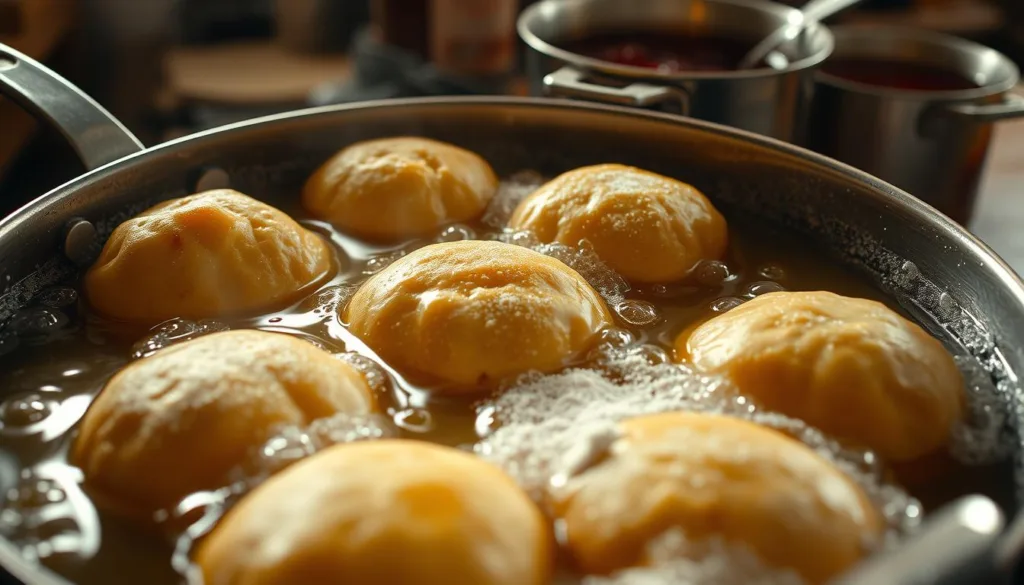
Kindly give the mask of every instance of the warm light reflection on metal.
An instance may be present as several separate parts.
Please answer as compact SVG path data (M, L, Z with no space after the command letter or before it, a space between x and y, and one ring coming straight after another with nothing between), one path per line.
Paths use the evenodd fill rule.
M1000 512L993 502L985 498L975 498L966 503L961 513L961 516L964 526L977 533L982 534L990 534L999 530L1002 522Z
M687 19L688 23L699 24L704 24L708 19L709 10L708 12L707 3L702 1L690 2L690 10Z

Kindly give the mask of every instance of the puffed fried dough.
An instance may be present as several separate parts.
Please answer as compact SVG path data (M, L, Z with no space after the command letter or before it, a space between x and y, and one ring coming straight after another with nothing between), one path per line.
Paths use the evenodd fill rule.
M453 145L429 139L412 137L396 137L359 142L343 149L328 160L308 179L303 192L303 204L310 213L333 224L344 231L367 239L392 240L429 235L445 224L475 219L482 214L498 187L498 179L488 163L476 154Z
M197 560L207 585L320 585L324 583L375 583L395 585L445 585L459 583L478 585L543 585L548 583L552 562L552 545L545 520L533 502L500 469L457 449L408 440L383 440L334 446L290 467L249 494L227 514L198 550Z
M84 286L88 302L103 315L120 320L153 324L172 318L200 319L250 313L278 308L294 300L311 285L323 281L334 269L331 250L325 240L301 226L283 212L233 190L224 189L204 192L158 204L115 228L98 259L85 275Z
M398 260L363 283L343 312L350 331L367 343L382 359L406 374L427 377L442 384L445 392L464 392L489 387L499 380L532 370L549 371L557 369L588 348L599 332L612 324L612 318L599 294L578 274L560 261L523 247L496 242L464 241L426 246Z
M628 280L644 283L668 282L683 279L703 260L718 260L725 254L728 236L726 221L702 193L688 184L644 170L617 164L604 164L579 168L565 173L543 185L519 204L510 221L511 228L531 231L543 242L555 242L575 246L585 239L601 260Z
M953 358L941 343L915 324L875 301L840 296L829 292L809 292L776 292L763 295L712 319L676 339L677 356L705 372L727 375L740 391L765 408L800 419L831 435L872 449L891 462L911 461L946 447L953 426L964 414L964 383Z
M82 469L87 484L131 508L157 509L169 507L191 492L227 486L229 473L242 462L251 450L262 445L281 424L303 424L338 413L363 414L376 409L376 401L362 374L349 364L303 340L281 334L247 329L210 334L163 349L122 369L105 386L84 416L71 452L71 461Z
M811 584L825 583L857 562L881 536L884 524L862 490L839 470L808 447L776 431L742 420L718 415L674 412L630 418L619 425L621 436L597 464L575 476L553 494L555 513L564 523L567 545L580 569L589 573L604 573L648 563L646 547L669 530L681 530L689 541L716 538L750 549L769 567L794 570Z

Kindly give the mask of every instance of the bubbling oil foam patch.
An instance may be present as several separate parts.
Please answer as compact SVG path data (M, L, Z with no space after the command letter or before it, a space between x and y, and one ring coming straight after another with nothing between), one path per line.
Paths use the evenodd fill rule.
M475 448L475 453L505 469L539 504L544 505L551 490L600 459L616 438L615 423L632 417L670 411L686 411L733 416L778 430L800 441L840 468L862 488L888 524L885 546L891 546L919 524L922 514L921 504L902 489L883 480L881 464L871 451L846 448L798 420L757 408L737 392L726 379L702 375L683 365L667 363L667 355L661 348L636 342L628 332L622 331L606 336L593 368L578 368L551 375L527 374L478 407L478 429L485 435ZM610 577L590 578L584 582L597 584L682 582L698 584L721 582L726 570L738 570L723 582L761 582L745 580L744 575L756 568L743 552L712 546L700 555L668 558L649 569L630 570ZM765 583L793 583L793 575L784 571Z
M649 566L628 568L606 576L590 576L583 578L580 585L720 585L724 583L751 585L805 585L805 581L792 570L770 568L764 565L757 556L745 547L713 538L697 542L691 541L679 530L669 530L647 545L646 556L651 561Z

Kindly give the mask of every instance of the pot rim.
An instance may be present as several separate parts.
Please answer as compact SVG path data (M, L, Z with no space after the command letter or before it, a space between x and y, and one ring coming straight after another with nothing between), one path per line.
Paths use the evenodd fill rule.
M995 251L964 228L922 200L872 175L824 155L766 136L713 122L625 106L537 97L481 96L449 96L386 99L299 109L238 122L187 135L150 147L87 172L53 189L22 206L0 221L0 239L14 236L8 233L68 195L60 192L77 189L86 182L107 179L140 160L156 154L188 150L191 144L222 138L258 127L265 129L297 119L318 117L342 112L378 109L398 109L415 106L424 107L449 107L463 105L528 108L545 108L570 111L583 110L626 118L644 118L675 126L697 128L703 132L736 139L759 147L777 151L818 166L833 170L886 196L926 223L937 223L939 228L966 244L976 253L996 260L1002 283L1013 287L1024 304L1024 282Z
M822 35L826 46L821 50L807 57L789 63L787 67L780 69L761 67L755 69L714 72L697 72L663 73L655 69L624 65L588 57L563 49L540 38L530 28L530 21L548 5L570 0L542 0L525 9L518 17L516 27L520 38L531 48L545 55L585 69L632 79L641 78L671 82L687 81L763 79L812 69L826 60L833 53L835 40L830 29L819 21L808 21L807 31ZM706 3L738 6L778 15L788 20L802 14L798 9L770 0L701 0Z
M392 99L309 108L256 118L200 132L147 148L88 172L34 199L0 221L0 239L17 238L17 228L30 221L38 214L63 213L64 200L75 195L85 184L113 178L135 165L160 155L172 156L203 142L243 136L255 128L266 130L298 119L323 117L344 112L355 112L373 109L399 110L410 107L443 108L471 106L582 111L624 119L642 119L676 127L686 127L735 140L760 148L772 150L835 173L869 188L890 205L931 225L938 231L958 241L988 264L1001 286L1006 287L1018 301L1020 312L1024 316L1024 281L990 248L966 230L924 202L897 188L858 169L805 149L772 138L710 122L635 108L546 98L485 96L459 96ZM0 537L0 567L22 582L32 585L69 585L73 583L48 568L31 562L21 556L14 544Z
M1004 54L988 46L953 35L937 32L895 25L880 25L850 24L834 26L831 30L834 44L837 47L845 35L856 37L862 34L878 35L901 38L925 45L940 45L953 50L978 55L992 55L1011 71L1011 75L1003 81L971 89L934 91L926 90L915 90L887 87L854 81L832 74L820 69L814 72L816 83L832 86L842 90L866 95L936 102L962 102L1005 94L1014 88L1020 80L1019 67ZM835 47L831 55L835 57Z

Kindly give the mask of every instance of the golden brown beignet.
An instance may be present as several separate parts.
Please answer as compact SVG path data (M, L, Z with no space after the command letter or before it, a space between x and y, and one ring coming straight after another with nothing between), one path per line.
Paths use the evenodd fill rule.
M621 422L621 437L612 444L605 459L569 479L565 486L554 492L556 513L565 524L567 545L582 570L589 573L608 573L622 568L647 564L645 547L668 530L680 529L690 541L719 537L731 544L745 545L770 567L793 569L811 584L823 583L848 568L869 552L864 547L881 537L883 522L861 489L833 465L805 445L778 432L740 419L714 415L678 412L643 416Z
M512 228L532 231L543 243L556 241L574 247L582 240L587 240L601 260L628 280L648 283L669 282L684 278L702 260L718 260L725 254L728 238L726 221L701 192L688 184L644 170L617 164L602 164L569 171L546 183L520 203L509 222Z
M931 453L947 445L953 424L962 418L964 395L962 377L954 361L942 344L918 326L876 301L839 296L829 292L776 292L761 295L679 336L676 342L677 358L691 362L700 371L729 376L741 392L765 408L803 420L829 434L872 449L891 462L904 462Z
M612 318L599 294L576 272L556 259L519 246L489 241L465 241L425 246L390 265L361 285L342 315L349 328L388 363L407 374L427 376L446 384L445 392L481 390L499 379L532 370L547 371L555 370L589 347L599 332L612 324Z
M552 561L551 543L544 517L526 495L501 470L467 453L451 448L407 440L383 440L334 446L290 467L254 490L226 515L198 550L197 559L207 585L320 585L326 583L410 585L542 585L548 582Z
M85 481L106 496L142 509L164 508L193 492L227 485L229 473L244 460L250 450L261 446L281 424L303 424L339 413L362 414L376 409L375 399L362 374L347 363L305 341L283 334L249 330L237 330L206 335L165 349L126 366L107 383L85 415L71 453L71 461L83 470Z
M476 154L450 144L424 138L396 137L356 143L340 151L326 162L308 179L303 192L303 204L310 213L352 234L373 240L393 240L428 235L444 224L470 220L482 214L498 187L498 179L488 163Z
M172 318L198 319L245 313L276 308L296 298L300 291L324 279L333 269L331 252L326 241L299 225L283 212L233 190L223 189L204 192L158 204L118 226L113 232L98 259L85 275L84 286L89 303L101 313L115 319L153 324Z

